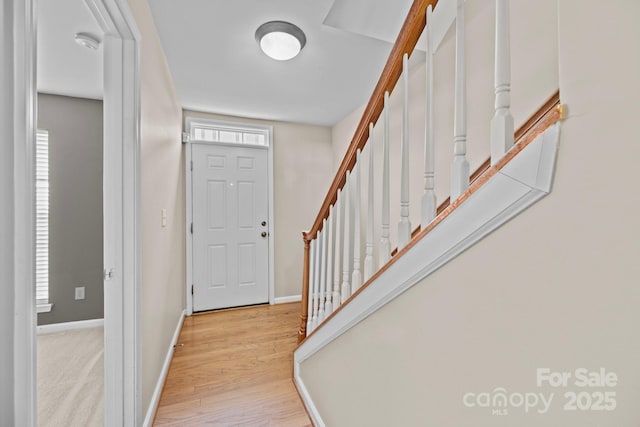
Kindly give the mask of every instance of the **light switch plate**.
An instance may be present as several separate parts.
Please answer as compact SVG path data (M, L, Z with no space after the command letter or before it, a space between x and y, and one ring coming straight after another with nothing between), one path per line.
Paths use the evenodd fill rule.
M75 287L75 300L84 300L85 298L85 287Z

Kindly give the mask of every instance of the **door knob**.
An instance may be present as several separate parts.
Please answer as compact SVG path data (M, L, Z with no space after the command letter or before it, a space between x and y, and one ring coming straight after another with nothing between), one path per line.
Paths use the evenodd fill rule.
M261 235L263 238L267 237L268 233L265 231L264 230L261 234Z

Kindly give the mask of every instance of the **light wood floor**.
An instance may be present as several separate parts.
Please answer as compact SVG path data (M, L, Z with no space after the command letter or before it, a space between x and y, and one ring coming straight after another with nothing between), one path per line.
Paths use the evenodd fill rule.
M178 343L183 345L177 347L171 364L154 423L157 426L258 426L299 427L311 425L308 417L292 382L292 353L296 343L299 323L300 303L292 303L272 306L262 306L195 315L185 319Z

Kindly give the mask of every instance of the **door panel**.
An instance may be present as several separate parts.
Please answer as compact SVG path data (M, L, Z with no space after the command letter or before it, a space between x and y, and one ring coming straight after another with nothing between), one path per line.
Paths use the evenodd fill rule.
M268 219L267 149L194 143L192 147L193 169L192 175L193 225L193 273L194 281L193 304L194 311L200 311L268 302L268 227L261 224Z
M226 245L209 245L208 250L208 255L207 259L208 263L208 276L206 282L210 288L225 288L227 281L227 259L226 255L227 251Z
M257 229L255 222L256 214L254 200L255 202L254 182L238 182L238 225L240 229L247 230L253 230Z
M207 191L208 189L207 199L208 207L207 205L208 230L222 230L226 229L226 213L224 208L226 205L226 181L218 180L211 180L207 182Z

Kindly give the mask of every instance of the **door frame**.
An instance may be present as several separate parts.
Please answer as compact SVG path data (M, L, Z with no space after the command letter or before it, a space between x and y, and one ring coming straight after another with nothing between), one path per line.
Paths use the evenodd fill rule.
M268 276L269 304L273 305L275 301L275 280L274 245L275 237L274 214L274 197L273 184L274 180L273 159L274 155L273 140L273 126L213 119L191 116L185 116L185 123L185 181L186 195L185 199L186 219L185 226L186 246L186 279L185 283L186 315L191 316L193 312L192 288L193 280L193 235L191 231L191 225L193 221L192 198L192 144L235 146L264 150L264 148L256 147L249 145L229 144L206 141L191 141L189 137L192 122L205 123L210 125L231 128L266 131L268 143L267 151L268 187L268 230L269 235L268 252Z
M0 188L2 203L0 221L0 233L4 238L0 238L0 265L3 282L0 286L0 298L3 302L1 329L3 333L9 332L9 344L0 349L0 396L0 424L34 427L36 420L36 315L34 266L35 244L34 237L35 219L34 156L37 98L35 77L36 57L36 13L34 0L2 0L2 40L0 51L2 68L0 72L2 93L0 117L1 125L0 155L2 160Z
M105 322L104 329L105 338L104 369L105 396L104 425L140 426L142 422L141 335L141 240L140 213L141 159L140 129L141 113L140 35L127 0L84 0L104 32L103 49L104 61L104 185L103 202L105 213L104 242L105 277L104 286ZM109 216L113 222L108 224Z
M105 348L105 426L136 426L141 424L140 273L140 65L139 43L141 38L126 0L84 0L105 32L104 43L104 127L105 165L113 174L105 174L104 202L111 210L112 224L105 224L105 265L114 272L110 280L105 280L105 341L110 343ZM34 268L35 242L33 236L34 218L33 153L37 121L36 55L37 50L37 0L3 0L3 26L3 42L0 47L4 58L1 71L3 91L12 101L2 101L0 114L13 126L9 129L2 129L2 154L12 155L11 167L2 172L2 179L8 178L13 184L0 219L0 231L14 238L0 240L0 250L12 258L6 262L12 284L0 287L0 295L11 302L12 313L13 345L0 350L0 360L8 359L13 368L13 380L0 385L2 396L13 396L10 403L2 406L13 425L32 427L36 422L36 316ZM4 91L6 82L12 82L13 89ZM6 260L4 256L0 259L4 268Z

